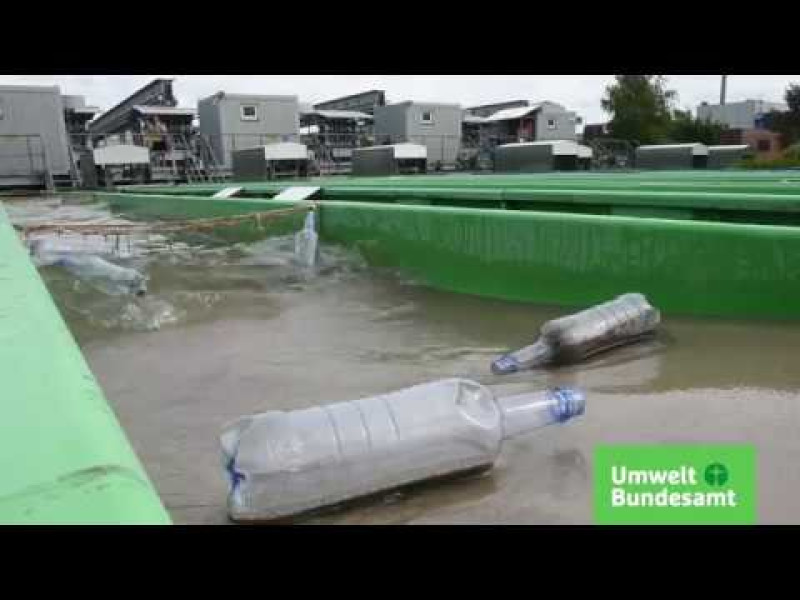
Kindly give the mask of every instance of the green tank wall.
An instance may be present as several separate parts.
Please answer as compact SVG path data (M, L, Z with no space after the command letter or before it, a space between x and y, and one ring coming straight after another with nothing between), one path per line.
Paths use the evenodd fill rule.
M257 196L269 195L294 185L313 185L322 187L324 193L339 194L354 192L365 193L382 191L389 193L414 189L436 191L470 190L473 194L493 190L535 190L558 189L587 190L675 191L752 193L768 193L800 195L800 171L766 171L721 170L717 171L605 172L528 174L462 174L351 178L339 176L301 180L242 182L244 195ZM210 195L232 184L195 184L174 186L126 186L119 190L160 195Z
M712 316L800 319L800 229L782 226L702 222L636 217L353 203L332 201L321 203L320 228L322 239L358 248L373 265L398 267L425 284L451 291L519 301L583 307L623 292L637 291L647 294L664 312ZM211 215L234 210L228 201L186 197L122 194L104 194L115 206L156 216L182 210L189 214ZM266 205L280 208L291 204L268 200L236 200L236 211L261 211Z
M170 519L41 279L0 204L0 380L3 389L0 407L0 436L3 446L0 457L0 524L170 524Z
M616 215L723 222L800 225L800 180L790 172L778 172L766 174L719 171L699 178L692 177L692 173L649 173L558 175L456 175L420 177L350 178L321 178L312 182L322 188L316 197L321 200L353 201L375 203L562 212L581 214ZM141 188L141 193L211 196L222 185L174 186L170 188ZM257 182L243 185L242 197L265 198L299 182ZM123 192L138 193L140 188L128 188Z

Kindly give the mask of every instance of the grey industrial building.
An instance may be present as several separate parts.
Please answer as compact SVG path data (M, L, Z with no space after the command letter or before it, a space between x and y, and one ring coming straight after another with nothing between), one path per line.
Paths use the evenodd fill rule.
M488 135L500 143L515 142L527 142L553 140L577 140L576 127L579 121L577 114L556 103L548 101L544 101L533 105L501 109L485 117L484 125L488 130Z
M97 107L87 105L84 96L74 95L63 95L62 98L65 124L66 130L74 152L78 152L82 149L88 146L88 124L101 110Z
M70 179L73 171L64 115L64 106L59 86L0 86L0 186L37 186L47 182L51 186L53 179Z
M90 122L88 128L93 147L111 144L127 144L147 147L151 162L147 178L154 181L170 181L181 180L190 172L195 169L199 153L192 140L192 127L196 114L195 109L179 106L173 91L172 79L154 79Z
M200 133L208 142L213 150L216 160L223 170L231 170L233 151L251 148L277 142L297 142L299 134L299 108L297 96L275 95L229 94L222 91L198 101L198 112Z
M80 173L93 173L107 167L106 181L121 182L118 171L133 166L137 181L194 181L215 180L232 174L233 154L239 150L265 147L277 143L306 143L312 173L350 172L354 150L377 145L394 147L390 171L415 170L425 163L428 169L491 168L493 149L502 144L551 140L576 140L576 114L553 102L530 103L524 99L464 108L457 104L410 101L387 105L384 90L372 90L301 107L296 96L217 93L199 101L196 109L178 106L171 79L155 79L101 114L80 96L61 96L58 87L0 86L0 176L9 181L52 184L53 178L76 182ZM425 157L399 158L410 143L425 146ZM103 164L92 163L97 148L124 145L128 147L100 154ZM380 153L364 155L364 160L375 162ZM134 155L137 162L123 165L120 161ZM278 162L267 159L271 169ZM147 156L150 165L140 162Z
M374 134L377 144L393 144L407 142L420 144L427 147L428 168L452 168L456 165L461 141L463 109L457 104L425 103L409 101L375 108Z
M321 174L344 173L349 172L351 168L353 149L373 144L373 116L364 112L345 110L317 109L310 107L302 107L300 113L300 135L302 140L308 147Z
M697 111L698 119L708 120L725 125L731 129L741 129L746 130L760 127L763 116L771 111L785 111L789 109L786 104L751 99L738 102L719 104L712 104L704 103L698 106Z
M95 140L115 136L133 141L140 136L167 133L175 135L188 135L195 112L190 108L179 108L177 99L173 93L172 79L155 79L100 115L89 124L89 131Z
M729 145L749 145L752 149L755 156L761 159L772 159L779 158L782 154L783 139L779 133L767 130L765 116L771 111L784 112L788 110L788 106L782 103L751 99L745 101L722 104L710 104L704 103L697 107L697 117L727 126L720 136L721 143Z

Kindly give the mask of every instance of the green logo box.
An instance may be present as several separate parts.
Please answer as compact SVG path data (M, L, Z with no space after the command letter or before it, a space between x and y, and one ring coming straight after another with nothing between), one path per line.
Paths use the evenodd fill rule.
M597 524L721 524L754 524L756 520L756 451L753 445L601 445L596 447L594 459L594 513Z

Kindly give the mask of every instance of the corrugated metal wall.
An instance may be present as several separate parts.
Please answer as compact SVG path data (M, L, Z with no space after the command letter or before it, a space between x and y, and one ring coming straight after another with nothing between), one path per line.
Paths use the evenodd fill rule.
M51 170L54 175L67 175L70 170L67 137L60 90L56 87L1 86L0 91L0 109L2 113L0 120L0 176L17 175L41 168L42 162L41 155L44 148ZM28 141L23 138L2 137L11 135L41 135L42 143L32 141L34 153L37 157L33 161L29 158Z

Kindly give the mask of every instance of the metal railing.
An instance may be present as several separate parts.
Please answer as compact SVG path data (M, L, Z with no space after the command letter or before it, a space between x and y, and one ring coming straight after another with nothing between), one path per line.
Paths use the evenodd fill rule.
M147 148L149 153L151 178L158 180L165 179L181 181L215 180L220 178L218 161L213 150L205 139L196 132L141 133L127 132L123 134L103 135L84 133L70 135L70 143L74 154L78 156L86 150L123 145L132 145Z

